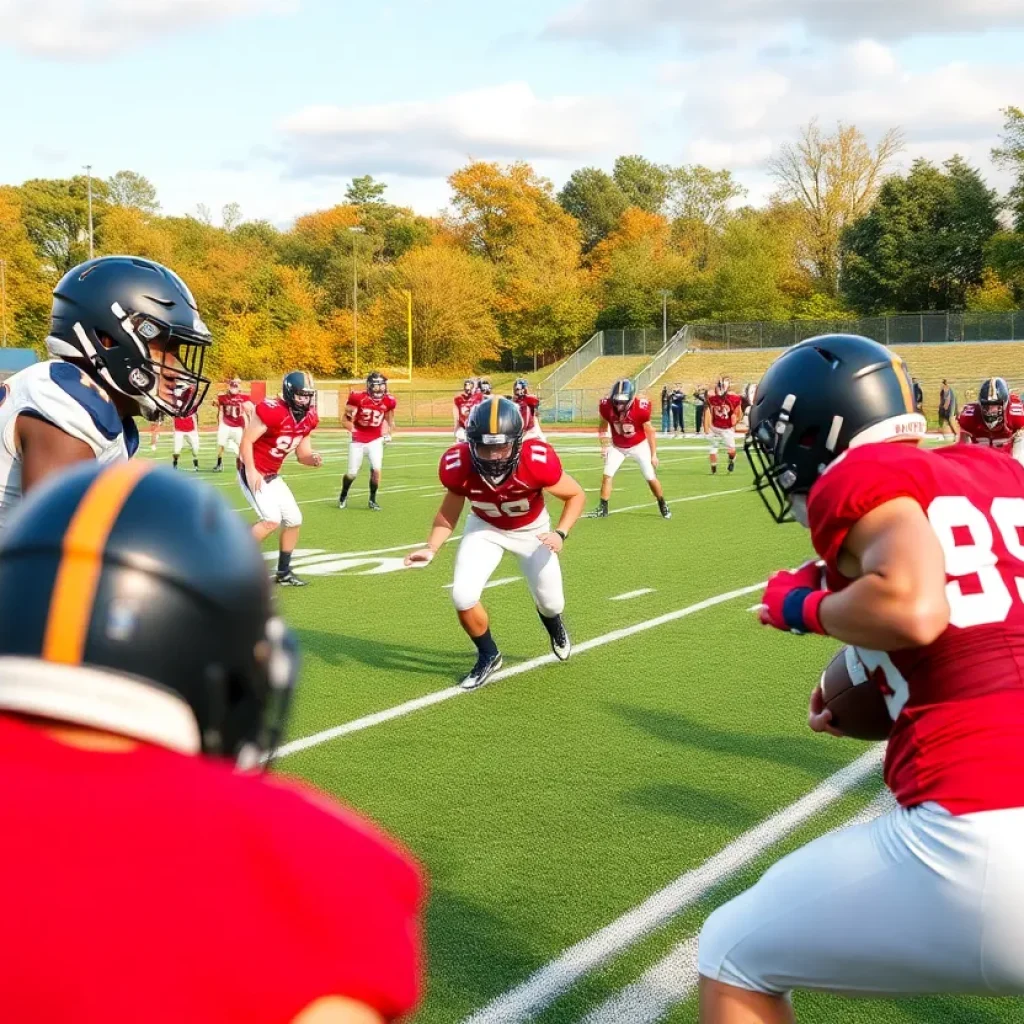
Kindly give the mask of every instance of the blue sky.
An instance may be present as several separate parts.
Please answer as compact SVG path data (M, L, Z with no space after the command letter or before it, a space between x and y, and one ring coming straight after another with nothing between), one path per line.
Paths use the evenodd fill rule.
M575 166L608 166L620 152L639 152L666 163L700 162L732 168L756 202L771 192L763 162L810 117L858 123L871 137L900 124L908 137L903 163L918 155L941 160L958 150L1004 185L987 160L1001 123L1000 106L1024 103L1024 0L645 0L523 0L500 6L473 0L390 0L360 5L328 0L0 0L1 183L16 183L33 176L68 176L89 162L100 177L130 167L155 182L165 212L182 213L238 201L246 217L286 224L297 215L341 200L348 177L366 172L388 182L390 199L433 214L447 202L446 176L470 158L527 159L560 185Z

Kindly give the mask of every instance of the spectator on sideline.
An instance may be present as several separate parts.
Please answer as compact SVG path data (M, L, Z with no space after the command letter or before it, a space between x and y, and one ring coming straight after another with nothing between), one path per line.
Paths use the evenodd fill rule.
M670 394L668 385L667 384L662 387L661 397L662 434L668 435L670 430Z
M938 417L939 427L943 437L945 437L947 428L952 431L954 438L958 438L960 431L957 410L957 403L955 392L948 384L947 379L943 379L939 397Z
M700 385L694 393L695 411L695 431L698 435L702 435L703 427L704 413L708 389L706 385Z
M914 378L913 381L913 391L915 404L918 410L923 410L924 400L923 391L918 379Z
M681 384L677 382L673 385L673 389L670 396L671 402L672 423L673 427L673 434L685 435L685 426L683 418L685 395Z

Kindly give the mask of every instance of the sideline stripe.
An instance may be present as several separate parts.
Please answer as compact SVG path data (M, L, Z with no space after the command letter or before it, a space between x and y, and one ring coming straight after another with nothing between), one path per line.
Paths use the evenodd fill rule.
M643 588L608 598L609 600L616 601L621 601L628 600L655 592L655 588Z
M458 686L453 686L401 704L282 745L274 755L276 760L368 728L375 726L472 691L464 691ZM698 603L591 639L574 646L573 657L592 650L683 618L761 589L765 586L764 581L707 599ZM503 669L494 674L489 684L516 676L558 661L552 652Z
M722 882L750 864L759 856L876 771L882 762L884 745L878 744L856 760L831 776L806 795L739 837L699 867L687 872L616 920L565 951L523 982L466 1019L464 1024L514 1024L527 1021L547 1007L589 973L605 964L694 904Z
M698 984L698 936L693 936L681 943L649 970L636 982L625 987L585 1017L582 1024L620 1024L625 1021L635 1024L655 1024L666 1016L674 1007L690 998ZM872 802L846 822L831 831L869 822L893 809L897 804L888 790L883 790Z

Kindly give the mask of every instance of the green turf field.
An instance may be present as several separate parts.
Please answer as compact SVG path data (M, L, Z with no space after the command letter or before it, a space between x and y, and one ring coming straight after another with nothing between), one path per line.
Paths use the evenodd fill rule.
M367 466L342 512L335 507L348 438L324 431L316 440L326 459L318 471L287 462L285 474L306 516L294 569L312 585L279 593L284 614L301 638L305 658L302 685L279 771L301 775L376 819L415 852L429 871L427 996L418 1023L536 1021L542 1024L697 1020L692 988L693 940L706 914L792 847L863 812L880 795L880 777L875 770L770 845L744 836L871 749L866 744L811 735L805 724L806 696L835 644L763 630L750 611L770 570L805 561L812 549L799 526L776 527L751 491L748 467L710 477L705 450L692 440L662 442L660 474L675 517L663 522L634 466L628 462L617 478L610 519L580 521L563 553L568 625L578 649L567 664L555 663L515 561L507 555L485 595L507 674L474 694L450 690L475 659L449 602L454 543L425 570L399 570L401 557L425 538L441 495L435 469L447 440L425 436L400 437L386 452L380 514L366 510ZM940 999L882 1003L796 996L799 1019L817 1024L992 1024L1024 1020L1020 1003ZM596 497L602 471L595 437L554 438L567 469ZM248 519L233 472L210 476L214 438L204 434L201 478L221 489ZM737 872L723 879L712 858L742 838ZM623 916L683 876L701 870L654 901L658 914ZM444 698L414 710L401 706L428 695ZM156 457L170 459L166 434Z

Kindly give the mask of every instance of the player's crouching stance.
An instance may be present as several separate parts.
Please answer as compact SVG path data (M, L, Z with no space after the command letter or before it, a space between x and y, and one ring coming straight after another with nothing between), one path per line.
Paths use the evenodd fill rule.
M714 913L700 934L701 1020L707 1024L782 1024L794 1020L787 994L797 988L881 996L937 993L1024 995L1024 874L1019 867L1024 838L1024 595L1024 468L995 453L956 446L930 451L918 447L926 422L915 410L911 379L903 362L873 340L831 335L804 342L777 359L758 386L746 447L755 471L755 486L778 521L791 514L808 527L825 572L816 564L772 576L763 599L762 622L783 631L824 633L852 645L893 719L885 760L885 782L901 806L871 823L853 826L814 841L771 868L755 886ZM810 700L809 725L816 732L836 731L818 686Z
M448 491L438 512L425 549L414 551L405 559L406 565L428 564L451 535L468 497L471 509L456 559L452 597L461 624L479 651L475 666L460 684L465 690L481 687L502 664L502 656L490 633L488 616L479 599L506 551L516 554L556 657L564 661L570 656L571 642L561 617L565 603L558 553L584 507L585 495L579 484L564 472L557 454L546 442L523 439L523 421L513 401L492 396L474 407L467 429L467 441L450 448L441 459L438 476ZM544 491L565 502L557 527L553 532L544 502Z
M306 586L306 582L295 575L291 568L291 558L297 544L303 516L289 487L279 474L286 456L294 451L300 464L316 468L322 464L322 456L313 450L311 436L319 422L315 404L316 392L312 378L304 371L292 371L283 378L280 398L265 400L256 405L244 432L237 466L239 482L247 500L260 519L251 529L255 539L260 543L280 528L278 567L275 578L277 583L290 586Z

